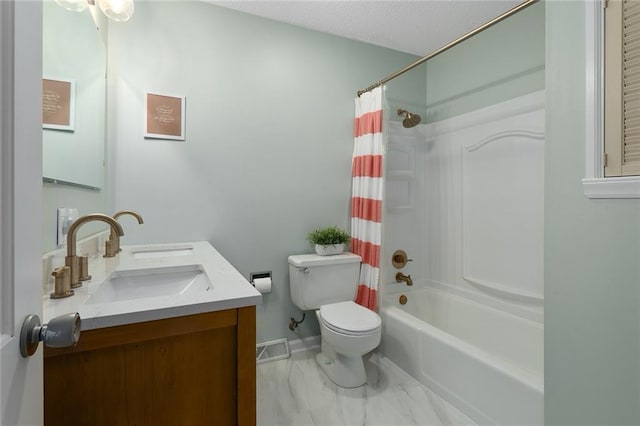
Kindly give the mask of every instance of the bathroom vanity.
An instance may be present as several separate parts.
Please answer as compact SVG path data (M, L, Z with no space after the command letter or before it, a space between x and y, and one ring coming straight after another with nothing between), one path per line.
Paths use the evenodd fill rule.
M82 318L82 332L78 345L72 348L44 349L45 425L256 425L255 360L255 305L261 301L261 295L206 241L186 244L124 247L118 258L93 260L90 265L92 277L70 298L44 301L45 321L65 312L78 311Z

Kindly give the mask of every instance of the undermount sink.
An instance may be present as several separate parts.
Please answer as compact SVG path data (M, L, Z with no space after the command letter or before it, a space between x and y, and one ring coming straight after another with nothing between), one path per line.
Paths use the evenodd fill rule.
M183 266L160 268L153 268L141 270L119 271L113 272L87 300L86 304L106 303L163 296L178 296L213 290L213 285L201 265Z
M145 259L166 257L187 256L193 254L193 247L187 246L182 247L163 248L143 249L137 249L132 252L132 257L135 259Z

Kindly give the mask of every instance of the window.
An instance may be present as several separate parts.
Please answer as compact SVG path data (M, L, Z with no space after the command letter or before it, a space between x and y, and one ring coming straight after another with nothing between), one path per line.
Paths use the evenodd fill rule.
M617 176L632 176L640 174L640 3L636 0L609 0L605 9L604 83L604 150L606 154L604 168L604 177Z
M590 198L640 198L640 3L636 0L591 0L586 2L586 95L586 177L583 181L584 194Z

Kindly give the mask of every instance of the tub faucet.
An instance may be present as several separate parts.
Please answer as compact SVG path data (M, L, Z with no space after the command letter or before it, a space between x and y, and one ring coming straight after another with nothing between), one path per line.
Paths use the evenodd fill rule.
M413 282L410 275L406 275L401 272L397 272L395 278L397 283L398 282L404 282L407 284L405 285L412 286L413 284Z
M113 257L117 255L117 253L121 251L120 244L120 239L118 234L117 234L112 227L109 239L105 243L105 252L104 257ZM136 218L139 225L144 223L142 216L138 212L131 210L121 210L113 215L113 219L117 220L120 216L125 215L130 215Z
M101 221L109 224L112 230L120 236L124 235L123 229L119 223L111 217L107 215L98 213L94 213L81 217L75 221L69 228L67 239L67 255L65 258L65 265L69 267L70 283L71 288L81 287L82 283L80 282L91 278L88 274L88 259L85 257L78 257L76 253L76 238L77 230L83 225L92 221Z

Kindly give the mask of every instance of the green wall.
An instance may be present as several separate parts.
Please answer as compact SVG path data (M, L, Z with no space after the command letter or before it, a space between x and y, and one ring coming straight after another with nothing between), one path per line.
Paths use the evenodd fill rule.
M585 167L585 67L584 2L547 1L546 6L546 92L545 235L545 425L640 425L640 350L640 200L590 200L584 197L581 185Z
M426 65L427 79L427 122L438 121L540 90L545 88L544 73L545 56L544 35L544 2L539 2L447 51L429 60Z
M174 2L137 2L135 16L126 23L109 26L109 172L113 210L129 208L141 211L146 222L141 226L126 226L123 244L175 241L208 240L248 279L250 272L273 271L273 290L257 309L257 333L259 342L285 337L292 338L320 335L315 315L309 315L296 334L288 330L289 317L301 318L300 311L290 301L287 256L311 251L305 235L318 227L332 225L348 228L353 144L354 97L358 90L417 59L411 55L292 26L195 1ZM143 139L143 99L146 91L186 96L186 142ZM415 91L424 94L424 78L407 79L405 92Z

